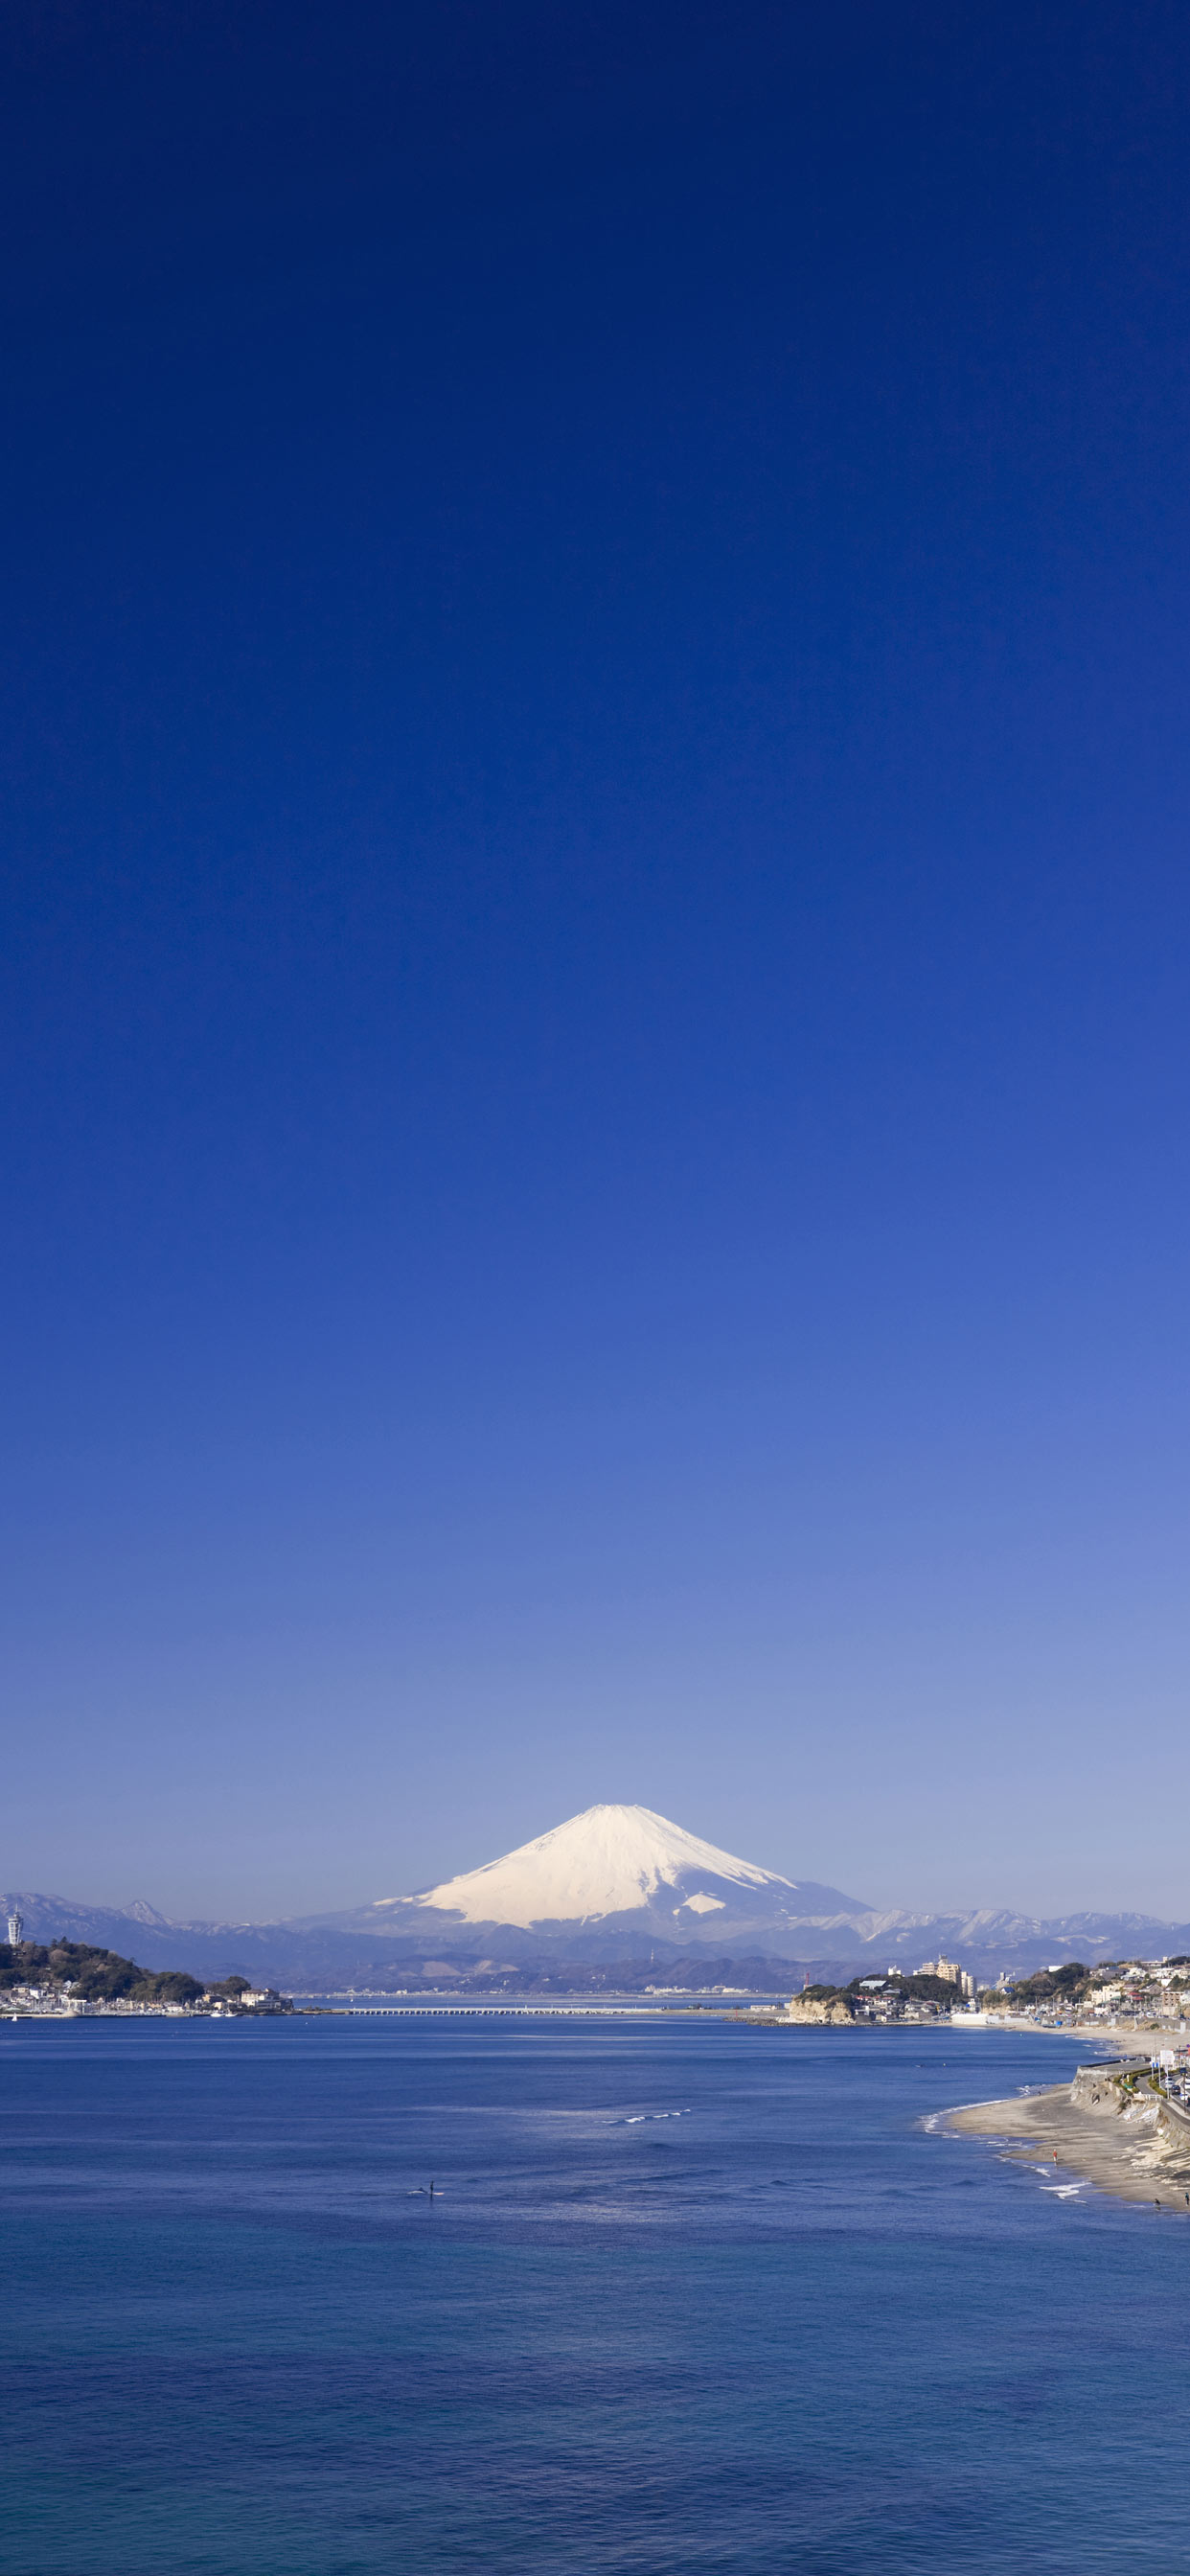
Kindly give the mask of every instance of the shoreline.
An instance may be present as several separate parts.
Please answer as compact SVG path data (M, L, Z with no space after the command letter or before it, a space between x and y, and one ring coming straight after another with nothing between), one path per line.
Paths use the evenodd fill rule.
M1190 2218L1190 2118L1146 2088L1127 2098L1105 2063L1100 2087L1096 2068L1087 2068L1069 2084L1004 2100L966 2104L936 2115L933 2124L940 2134L979 2136L999 2145L1002 2160L1040 2169L1038 2158L1043 2154L1052 2192L1070 2198L1087 2185L1131 2203Z
M1190 2035L1183 2020L1178 2026L1168 2021L1088 2022L1042 2023L1030 2016L969 2014L953 2013L947 2027L953 2030L1001 2031L1015 2035L1029 2034L1084 2042L1096 2048L1108 2044L1139 2051L1141 2044L1155 2039L1162 2045L1183 2044Z

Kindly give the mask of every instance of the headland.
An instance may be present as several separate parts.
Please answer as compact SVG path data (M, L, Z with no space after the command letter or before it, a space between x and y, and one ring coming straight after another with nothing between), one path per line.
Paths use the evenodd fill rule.
M133 1960L104 1948L63 1939L44 1946L22 1939L19 1915L10 1925L10 1941L0 1944L0 2011L10 2019L151 2014L178 2017L258 2017L292 2013L292 2001L271 1988L254 1988L246 1977L234 1974L207 1986L184 1970L146 1971Z

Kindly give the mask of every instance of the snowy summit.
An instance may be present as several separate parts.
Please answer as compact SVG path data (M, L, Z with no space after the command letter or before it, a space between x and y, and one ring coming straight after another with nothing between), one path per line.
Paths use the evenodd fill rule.
M368 1911L393 1927L435 1915L442 1926L538 1929L602 1925L652 1929L670 1941L707 1940L754 1927L758 1936L812 1915L853 1910L858 1902L828 1888L797 1883L717 1848L646 1807L600 1803L502 1857L412 1897L383 1899Z

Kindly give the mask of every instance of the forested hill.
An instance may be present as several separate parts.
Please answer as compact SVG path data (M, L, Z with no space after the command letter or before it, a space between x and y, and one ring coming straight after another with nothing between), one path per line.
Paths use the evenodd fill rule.
M45 1945L24 1941L18 1944L0 1943L0 1991L14 1995L32 1991L45 2000L100 2005L107 2003L196 2006L207 2002L235 2010L259 2008L243 2005L242 1997L251 1991L246 1980L235 1975L208 1987L183 1970L146 1971L135 1961L105 1948L64 1939ZM264 2008L290 2010L288 2002L280 1998Z

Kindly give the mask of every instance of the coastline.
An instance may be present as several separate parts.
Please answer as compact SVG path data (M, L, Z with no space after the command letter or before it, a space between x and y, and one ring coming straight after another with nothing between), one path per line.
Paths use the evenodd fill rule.
M1043 2022L1032 2015L1019 2015L954 2012L947 2027L953 2030L995 2031L1082 2040L1097 2048L1110 2043L1134 2051L1154 2040L1161 2044L1179 2044L1187 2038L1186 2021L1131 2019L1125 2022L1083 2021L1078 2020Z
M1101 2085L1096 2068L1081 2070L1072 2083L1003 2100L962 2105L936 2116L935 2126L946 2133L980 2136L998 2142L1003 2159L1036 2167L1040 2155L1053 2170L1052 2188L1069 2195L1087 2183L1120 2199L1190 2218L1190 2119L1145 2087L1131 2099L1123 2095L1109 2064L1104 2064Z

